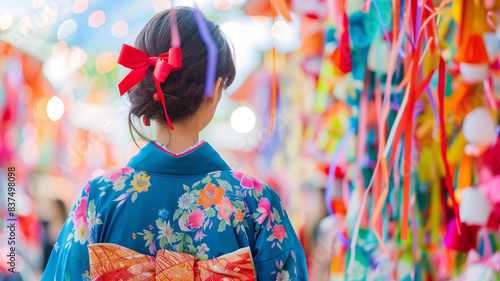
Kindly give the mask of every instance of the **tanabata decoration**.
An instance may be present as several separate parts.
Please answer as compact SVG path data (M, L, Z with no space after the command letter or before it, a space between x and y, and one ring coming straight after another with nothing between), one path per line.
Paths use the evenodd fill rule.
M287 55L287 60L301 59L304 66L317 59L322 60L318 73L310 68L301 69L303 77L277 69L281 81L288 81L287 89L300 86L305 101L314 94L313 102L303 102L281 90L279 107L290 102L289 110L302 109L301 128L307 148L296 161L305 161L306 155L317 162L318 170L329 173L324 178L326 212L335 218L336 233L331 250L331 280L340 276L346 280L434 280L476 280L470 272L488 271L492 280L497 280L498 271L489 261L500 251L499 206L500 147L498 143L499 132L498 43L500 39L496 34L498 1L453 0L435 1L401 1L379 0L353 1L335 0L317 1L311 0L291 5L290 12L299 15L302 22L322 21L323 50L317 54L306 49ZM325 12L308 13L305 8L323 4ZM466 263L471 250L480 257ZM318 182L317 178L304 178L305 184ZM307 32L308 25L302 25L303 32Z
M211 35L206 22L204 18L199 9L195 9L194 14L195 19L199 30L200 35L207 48L208 56L207 68L206 77L204 89L204 94L207 96L212 96L216 78L217 63L218 53L218 48Z
M267 14L267 10L271 14L272 20L273 25L274 25L277 14L276 10L278 10L281 15L288 22L292 21L288 7L287 3L283 0L264 0L262 1L254 1L250 2L243 8L246 13L250 15L258 15ZM276 62L276 51L275 44L273 36L272 59L273 70L272 79L272 90L270 110L270 122L268 134L271 138L274 132L275 124L275 119L277 99L277 85Z

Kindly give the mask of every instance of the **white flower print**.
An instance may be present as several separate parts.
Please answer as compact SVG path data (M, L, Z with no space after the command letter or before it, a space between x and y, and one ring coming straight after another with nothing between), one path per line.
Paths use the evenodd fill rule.
M87 241L89 237L88 233L88 229L86 225L82 226L82 227L75 229L74 234L74 240L75 242L79 242L82 245L84 245Z
M280 273L279 271L276 277L276 281L288 281L290 280L290 276L288 272L286 270L282 270Z
M163 221L163 225L159 224L158 223L158 227L160 230L158 233L159 235L157 239L162 239L160 238L166 237L167 241L169 241L170 243L173 233L174 229L170 226L170 221L167 222L169 223L165 223L165 221Z
M95 227L96 219L96 213L95 209L92 213L89 209L87 216L89 217L87 217L88 225L89 228L92 229Z
M82 281L91 281L91 279L89 275L86 274L88 274L88 270L87 272L82 274Z
M186 192L180 197L178 202L178 206L183 209L187 209L190 208L191 204L193 204L195 201L195 196L190 193Z
M114 182L112 187L114 191L120 191L126 186L125 181L129 178L126 176L122 176Z
M207 243L204 243L199 246L197 246L197 249L199 254L204 255L207 251L208 253L209 249L206 244Z

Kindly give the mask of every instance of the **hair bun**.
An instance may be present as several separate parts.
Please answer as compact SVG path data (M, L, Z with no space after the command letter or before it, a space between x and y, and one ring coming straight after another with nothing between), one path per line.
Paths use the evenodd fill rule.
M172 123L182 121L195 114L204 100L204 87L208 54L207 49L199 33L194 16L194 9L189 7L175 7L176 12L171 14L171 9L156 14L139 33L135 41L135 47L143 51L150 56L157 56L169 51L171 44L171 36L170 15L175 14L177 19L177 26L181 38L182 66L180 70L170 73L164 83L161 83L161 88L164 94L166 110ZM129 91L129 97L131 104L129 115L130 132L133 128L142 138L148 139L136 130L131 121L131 115L138 117L144 116L166 126L167 123L162 104L153 99L156 89L152 75L154 67L151 67L143 80ZM236 73L231 49L227 39L216 23L206 20L211 35L218 48L218 56L216 77L222 77L222 88L227 88L233 81Z

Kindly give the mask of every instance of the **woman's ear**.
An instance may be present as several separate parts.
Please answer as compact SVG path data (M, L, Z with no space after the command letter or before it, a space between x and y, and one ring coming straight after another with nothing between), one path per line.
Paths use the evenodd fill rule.
M210 103L214 103L216 104L220 101L222 93L222 86L221 88L222 81L222 77L219 77L216 81L216 83L215 83L212 96L210 100Z

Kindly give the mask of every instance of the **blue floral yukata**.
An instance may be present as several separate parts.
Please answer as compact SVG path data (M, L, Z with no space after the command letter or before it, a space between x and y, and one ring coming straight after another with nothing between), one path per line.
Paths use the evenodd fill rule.
M56 243L41 281L90 280L88 245L94 243L114 243L153 257L159 249L164 249L196 255L198 260L212 259L245 247L250 247L258 280L307 280L307 272L305 254L279 198L275 191L266 184L247 175L232 170L209 144L204 142L177 156L154 142L150 142L123 168L108 172L88 182L74 206Z

